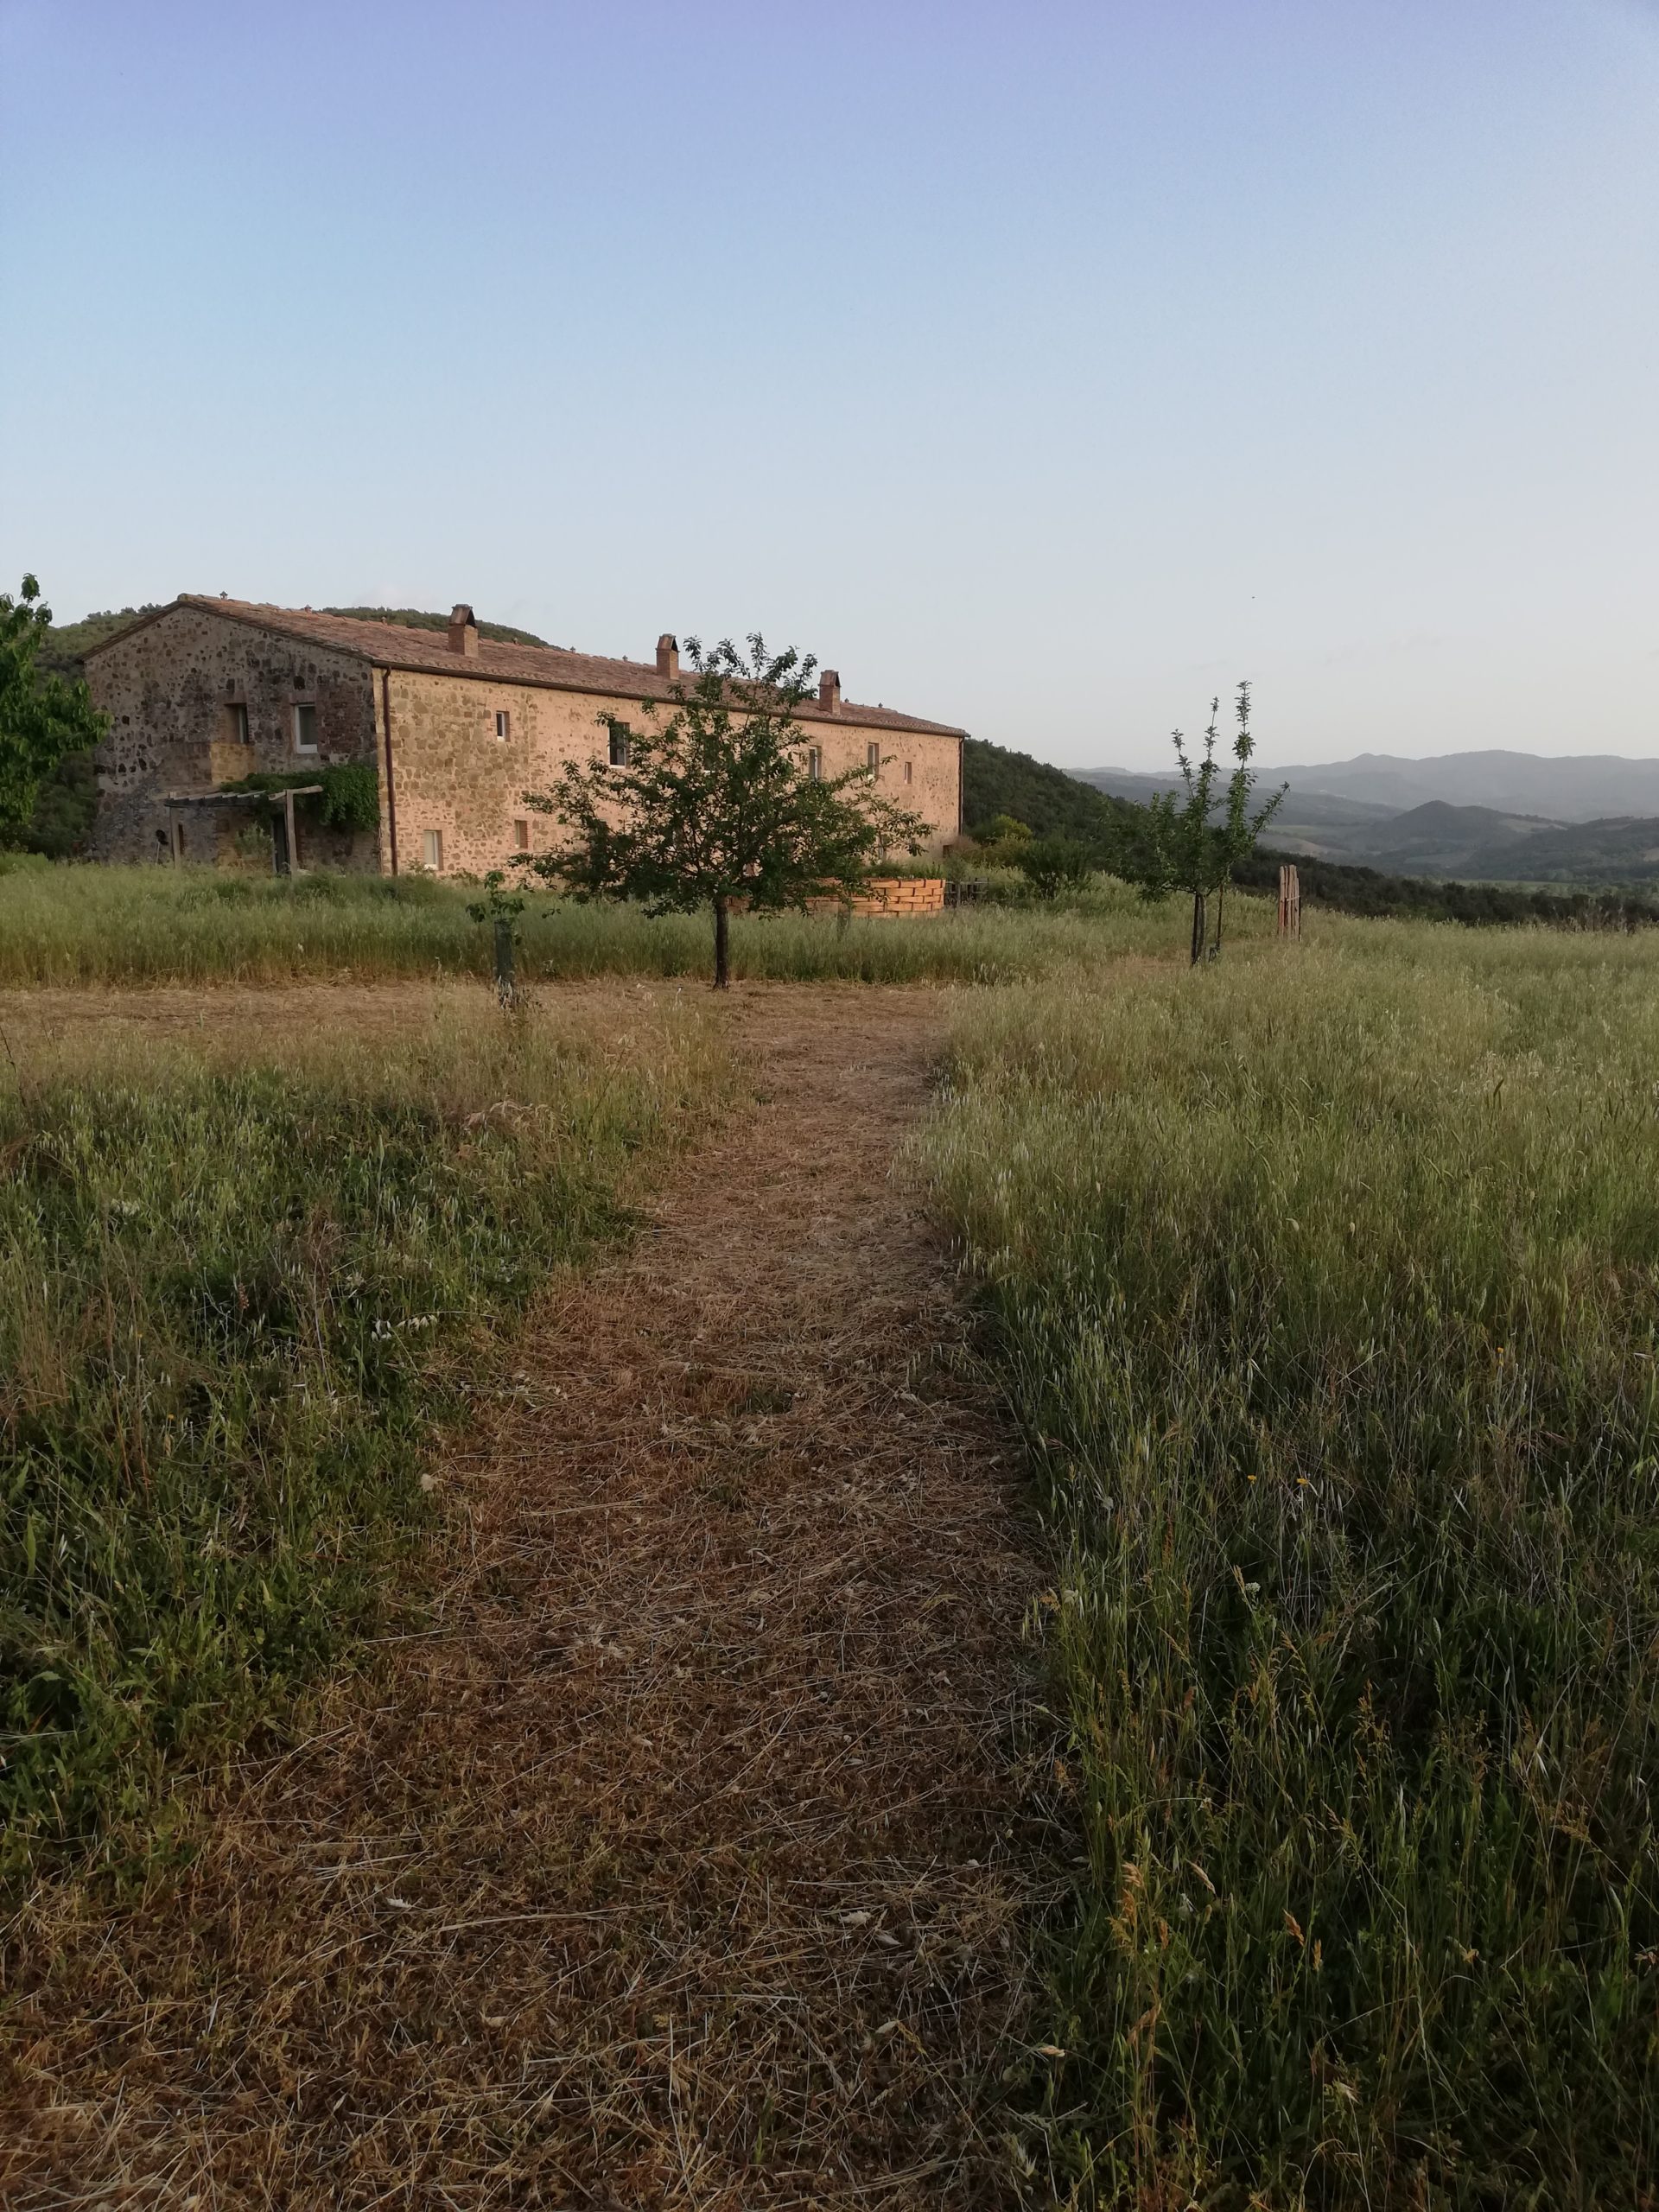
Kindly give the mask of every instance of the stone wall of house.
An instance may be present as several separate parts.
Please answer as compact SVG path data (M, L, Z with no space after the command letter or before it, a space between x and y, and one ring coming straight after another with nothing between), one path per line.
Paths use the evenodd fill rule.
M170 822L181 823L186 860L269 865L268 833L253 809L226 804L168 809L168 792L204 791L252 772L289 772L335 763L375 761L376 727L370 670L355 658L192 607L177 607L88 658L86 674L94 703L111 717L109 732L95 755L101 797L90 851L97 860L138 861L171 859ZM374 870L380 865L373 833L351 837L308 827L301 817L299 864ZM315 709L315 753L297 752L295 708ZM238 708L245 709L247 743L237 741Z
M550 791L563 763L603 756L608 747L606 713L637 725L643 720L638 698L549 690L490 679L393 670L389 676L397 863L400 874L431 868L443 874L480 874L507 863L517 850L543 851L559 842L560 824L524 805L524 792ZM820 747L826 777L866 764L870 743L880 747L880 789L934 825L925 849L936 852L959 830L959 741L950 736L880 730L837 718L802 723L807 741ZM383 788L382 861L389 869L391 857ZM376 681L376 713L381 710L381 685Z
M639 699L547 690L477 675L380 669L339 649L292 639L209 609L179 606L89 658L86 675L94 702L111 720L97 759L101 802L90 850L96 859L136 861L171 859L173 823L180 825L185 860L255 868L270 865L269 832L256 809L227 804L168 808L168 793L204 791L249 775L350 762L373 764L380 776L380 831L352 837L322 832L299 817L299 865L476 875L557 842L559 825L524 805L524 792L550 790L565 762L605 755L609 742L601 715L640 722ZM925 849L936 851L959 830L959 743L954 737L876 729L839 715L802 722L806 741L820 747L826 776L865 764L873 742L880 749L880 788L934 825ZM296 707L314 709L315 754L296 750ZM385 713L390 706L392 781L387 791Z

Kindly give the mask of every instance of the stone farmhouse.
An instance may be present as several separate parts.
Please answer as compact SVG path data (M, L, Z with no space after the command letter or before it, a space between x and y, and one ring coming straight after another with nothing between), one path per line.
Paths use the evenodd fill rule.
M378 830L351 833L308 824L302 807L269 833L278 868L323 866L382 873L478 874L556 841L557 825L522 804L524 791L548 789L563 763L626 747L599 720L607 713L626 723L645 700L666 700L680 671L677 639L664 634L651 663L480 639L471 607L456 606L446 632L188 594L130 625L86 657L92 698L111 720L97 762L101 797L92 856L111 861L245 861L267 836L251 801L224 788L248 776L359 762L378 772ZM844 702L837 674L828 670L802 713L813 772L830 775L868 764L895 798L926 818L935 851L961 832L963 731L887 709Z

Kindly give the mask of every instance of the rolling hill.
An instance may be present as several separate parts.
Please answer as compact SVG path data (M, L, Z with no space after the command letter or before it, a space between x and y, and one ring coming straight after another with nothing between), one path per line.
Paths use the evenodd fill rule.
M1273 847L1289 855L1428 879L1642 887L1659 880L1659 761L1604 756L1544 758L1497 749L1421 761L1367 754L1347 762L1260 772L1259 791L1287 780L1289 789L1267 834ZM1143 804L1154 792L1181 789L1177 775L1105 769L1088 772L1080 779L1103 792Z

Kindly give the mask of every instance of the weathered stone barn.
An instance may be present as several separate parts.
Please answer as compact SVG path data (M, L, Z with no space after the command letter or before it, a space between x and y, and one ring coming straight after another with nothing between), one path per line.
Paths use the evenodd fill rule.
M86 656L88 687L111 724L97 760L101 798L92 854L111 861L173 858L212 863L249 855L264 835L248 802L225 789L251 775L362 763L378 774L378 830L352 833L297 823L296 864L385 872L480 873L552 841L556 825L523 806L523 793L549 788L563 762L603 753L612 742L601 715L627 721L645 700L666 699L680 670L677 640L661 637L652 664L480 638L470 607L456 607L446 632L188 594L121 632ZM962 731L886 709L843 702L837 675L829 671L800 715L822 773L874 764L884 787L931 824L931 850L960 833Z

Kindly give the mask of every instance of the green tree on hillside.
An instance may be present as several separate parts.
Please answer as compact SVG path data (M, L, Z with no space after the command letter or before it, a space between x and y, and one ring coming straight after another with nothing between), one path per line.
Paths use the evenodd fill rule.
M1261 832L1283 800L1284 786L1253 813L1249 805L1255 777L1249 765L1255 746L1250 727L1250 686L1243 681L1236 686L1234 767L1222 796L1217 791L1222 766L1215 757L1218 736L1219 698L1212 698L1211 720L1205 732L1202 758L1193 761L1179 728L1171 733L1185 790L1184 798L1171 791L1154 798L1146 809L1146 832L1130 855L1133 877L1145 895L1156 898L1178 891L1188 892L1192 900L1191 957L1195 965L1205 957L1207 943L1207 901L1217 893L1217 927L1212 952L1221 949L1221 898L1236 867L1250 854Z
M715 988L729 984L729 914L735 903L760 912L804 907L809 897L833 891L850 898L889 853L918 850L928 828L922 817L880 797L867 766L824 777L818 748L796 712L812 690L815 658L768 652L760 635L750 635L747 656L725 639L705 653L696 639L687 640L696 679L672 684L669 702L642 702L637 724L607 713L598 718L609 732L608 759L566 765L551 792L525 794L525 804L565 824L571 835L557 849L515 863L582 899L607 896L640 900L652 915L709 908L713 915Z
M17 597L0 593L0 835L29 823L43 784L69 755L86 750L99 741L105 725L82 682L72 682L38 665L51 624L51 609L41 601L37 579L26 574Z

